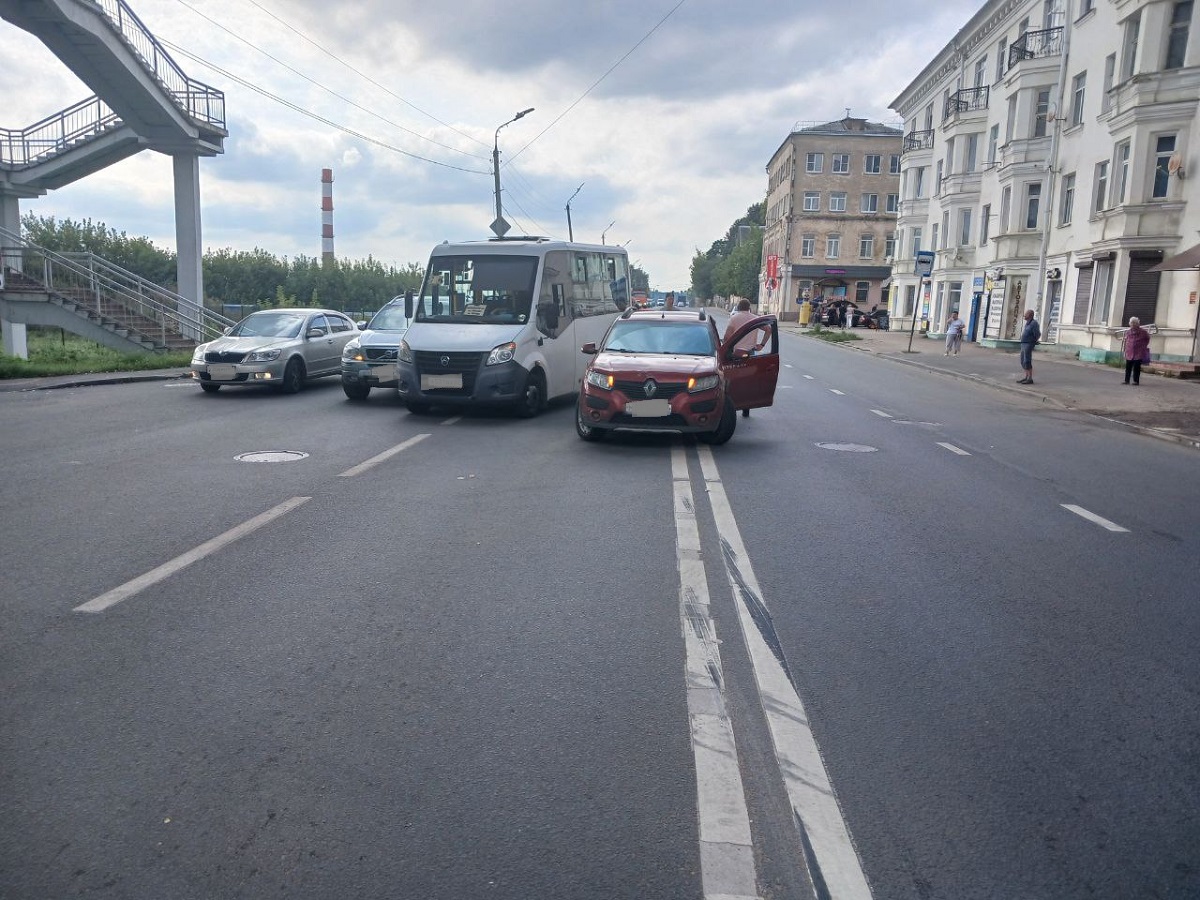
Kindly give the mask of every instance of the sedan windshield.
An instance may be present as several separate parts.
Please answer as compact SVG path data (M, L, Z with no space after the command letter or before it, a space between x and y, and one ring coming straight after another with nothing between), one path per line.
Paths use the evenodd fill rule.
M414 316L414 321L474 324L525 323L530 318L538 258L534 256L479 254L468 256L434 256L430 261L426 277Z
M300 336L305 317L294 313L286 313L265 311L252 314L233 327L228 335L235 337L256 337L292 338Z
M605 342L604 350L614 352L651 353L710 356L716 352L710 325L703 322L637 321L624 321L618 320L613 326Z
M410 324L405 316L405 311L403 303L387 304L374 315L367 326L368 330L387 331L405 331Z

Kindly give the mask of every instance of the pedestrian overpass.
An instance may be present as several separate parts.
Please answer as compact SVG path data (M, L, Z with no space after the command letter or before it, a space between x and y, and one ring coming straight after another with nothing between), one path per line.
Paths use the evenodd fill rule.
M0 326L5 354L27 357L26 324L57 326L113 346L127 347L119 328L97 327L93 312L83 303L84 315L72 315L71 304L47 281L46 252L20 240L20 200L42 196L142 151L153 150L173 157L178 293L135 287L133 295L148 291L163 308L155 320L159 329L178 329L178 334L156 341L136 332L133 343L158 349L204 338L216 324L204 311L199 173L199 157L222 154L226 130L223 92L188 77L124 0L0 0L0 18L35 36L95 94L24 128L0 127ZM90 305L113 311L129 299L124 292L105 292L100 278L88 283L96 302ZM54 260L59 275L69 268L60 260Z

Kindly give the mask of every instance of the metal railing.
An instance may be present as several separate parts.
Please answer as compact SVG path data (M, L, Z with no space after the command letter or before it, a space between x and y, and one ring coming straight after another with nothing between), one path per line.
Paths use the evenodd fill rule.
M1008 68L1012 68L1023 60L1060 55L1063 48L1063 26L1056 27L1027 32L1016 40L1009 48Z
M914 150L933 149L934 131L931 129L920 131L913 131L904 135L902 143L902 152L906 153Z
M135 324L126 318L121 326L165 349L170 339L179 337L199 343L220 336L235 321L216 313L90 252L57 252L39 246L0 226L0 264L37 282L41 289L69 300L104 320L118 320L123 317L114 314L113 306L136 316L143 322Z
M174 97L177 103L195 119L223 128L225 124L225 108L223 92L187 76L157 39L141 21L124 0L93 0L144 63L148 69Z
M989 85L970 88L960 89L946 99L944 107L944 121L956 115L970 111L986 110L988 106L990 89Z
M93 96L23 129L17 130L0 128L0 164L12 167L27 166L63 151L75 143L103 133L121 124L121 120L105 102Z

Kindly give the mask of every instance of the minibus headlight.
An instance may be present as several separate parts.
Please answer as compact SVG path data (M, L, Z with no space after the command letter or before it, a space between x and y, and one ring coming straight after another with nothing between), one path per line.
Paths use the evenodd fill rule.
M407 341L401 340L397 354L398 360L409 363L413 362L413 355L410 347L407 343Z
M713 374L706 376L689 378L687 390L691 393L695 393L713 389L717 387L719 383L719 375Z
M488 357L486 365L491 366L511 362L514 358L517 346L514 342L509 342L493 348Z
M614 376L599 372L595 370L589 369L586 377L588 384L592 385L605 390L613 390Z

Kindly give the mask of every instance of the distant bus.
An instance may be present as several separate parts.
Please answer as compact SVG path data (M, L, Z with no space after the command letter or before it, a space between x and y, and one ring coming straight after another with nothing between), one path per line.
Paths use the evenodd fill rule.
M620 246L569 243L540 236L441 244L433 249L420 293L407 301L411 324L400 346L397 364L398 392L411 412L423 413L438 405L452 407L507 406L526 418L538 414L552 398L577 395L588 357L580 353L581 344L600 340L613 319L630 304L627 252Z

